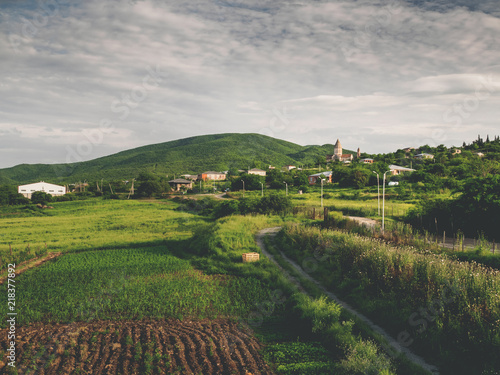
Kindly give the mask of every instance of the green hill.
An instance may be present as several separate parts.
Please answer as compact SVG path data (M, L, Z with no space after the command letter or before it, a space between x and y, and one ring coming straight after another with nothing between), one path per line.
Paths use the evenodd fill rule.
M12 183L16 184L33 182L43 180L52 182L69 183L82 180L113 179L131 179L137 176L139 171L147 169L159 174L199 173L208 170L246 169L248 167L259 167L263 168L269 165L280 167L287 164L314 165L318 158L333 153L333 145L313 146L302 146L289 142L258 134L248 134L228 133L222 134L197 136L168 142L150 145L124 151L108 156L84 162L68 164L23 164L13 167L0 170L0 183Z

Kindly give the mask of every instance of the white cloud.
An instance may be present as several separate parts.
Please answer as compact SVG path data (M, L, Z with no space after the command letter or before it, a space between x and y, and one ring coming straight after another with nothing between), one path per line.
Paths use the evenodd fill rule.
M439 8L430 2L416 6L409 2L340 1L336 2L234 1L230 0L177 2L173 1L102 1L70 2L55 0L60 5L57 15L43 18L44 12L38 7L20 7L18 2L8 2L3 6L0 27L0 98L0 133L10 151L1 159L0 167L42 160L56 163L64 159L65 145L73 146L85 139L84 130L98 129L103 118L113 121L115 132L107 134L88 159L136 146L201 134L227 132L258 132L262 129L274 136L303 144L334 142L336 138L360 143L367 152L391 151L397 145L420 139L433 138L432 128L446 128L448 142L468 140L497 128L499 101L497 88L461 121L459 130L452 132L442 115L475 93L479 78L498 73L500 22L493 3L486 1L479 5L442 1ZM164 79L139 102L128 102L129 114L122 120L112 104L138 93L149 68L157 66L165 73ZM293 115L284 127L273 126L273 108L281 109L285 104ZM25 26L37 19L43 22L30 30ZM35 147L36 154L24 152ZM383 133L392 128L398 131Z

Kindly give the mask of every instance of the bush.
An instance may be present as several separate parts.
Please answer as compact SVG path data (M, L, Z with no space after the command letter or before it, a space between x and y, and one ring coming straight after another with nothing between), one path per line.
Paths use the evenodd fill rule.
M31 196L31 201L33 204L37 204L46 205L47 203L52 201L52 195L46 193L41 191L36 191L38 192L34 192Z

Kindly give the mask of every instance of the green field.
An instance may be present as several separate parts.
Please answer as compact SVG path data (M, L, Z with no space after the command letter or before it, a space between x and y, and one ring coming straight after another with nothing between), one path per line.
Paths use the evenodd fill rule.
M43 267L30 270L21 276L22 286L18 290L17 297L19 324L25 324L37 322L69 322L82 320L87 321L95 319L140 319L145 317L164 318L212 318L244 315L248 313L255 303L269 297L268 289L256 278L241 278L225 275L206 275L194 269L188 261L180 259L169 252L167 246L129 249L117 249L102 251L91 251L63 256ZM1 313L6 316L7 311L4 303Z
M33 216L7 217L0 219L6 238L5 244L11 242L16 250L29 241L34 246L45 244L51 249L67 253L39 267L31 269L16 277L16 294L17 324L24 327L28 325L75 324L79 322L140 321L147 319L178 319L183 321L220 318L229 318L255 329L262 341L270 345L265 355L274 371L280 374L308 373L313 374L330 373L349 374L354 367L358 373L378 373L391 374L394 366L376 345L352 333L352 323L347 324L340 317L340 307L331 302L316 301L297 292L276 267L264 257L258 263L241 263L241 253L251 251L260 251L253 237L258 229L284 224L279 216L230 216L215 221L183 210L172 202L93 200L54 204L54 210L34 211ZM44 358L43 345L25 359L35 368L51 366L57 358L56 353ZM328 338L318 335L317 330L329 332ZM0 310L5 317L8 308L5 303ZM144 347L150 344L142 339L136 344ZM68 347L64 352L73 353L75 349ZM7 293L5 284L0 288L3 294ZM88 340L98 340L95 332ZM32 348L23 346L29 355ZM151 362L139 356L144 364ZM75 353L75 362L82 356Z
M335 184L324 185L324 193L323 205L332 209L343 211L345 215L370 217L376 219L382 217L378 215L377 187L360 189L346 188L340 188ZM385 213L386 217L390 218L399 219L405 215L410 209L416 206L414 200L395 200L393 194L395 189L391 188L386 190ZM310 186L308 193L298 194L298 188L289 188L289 196L295 206L314 207L321 208L321 191L319 186ZM245 191L245 197L252 197L257 198L261 196L261 191ZM231 192L229 195L240 198L243 196L243 192L239 191L235 192ZM380 209L382 215L382 190L380 193ZM270 194L270 190L264 190L265 195ZM285 195L285 190L281 192Z
M10 244L14 254L25 249L29 245L32 250L47 247L48 251L58 251L62 252L119 247L136 246L142 244L157 244L172 238L189 238L191 234L191 228L205 219L185 212L174 210L178 206L172 202L127 200L123 201L113 200L92 199L83 201L63 202L52 203L53 209L41 209L31 206L27 208L21 207L0 219L0 230L2 234L0 242L0 254L6 255Z

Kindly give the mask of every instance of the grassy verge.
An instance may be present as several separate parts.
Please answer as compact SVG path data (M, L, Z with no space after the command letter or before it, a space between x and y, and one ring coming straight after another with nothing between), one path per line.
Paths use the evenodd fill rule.
M319 259L313 276L387 329L401 339L401 343L423 353L443 369L443 373L464 374L487 372L499 367L498 358L494 353L500 341L500 311L498 307L500 299L500 272L476 264L453 261L448 258L429 253L417 253L407 248L393 248L380 242L345 233L293 226L288 226L278 237L279 248L301 264L308 258Z
M281 252L277 250L270 238L266 238L266 248L273 256L280 266L284 269L293 277L300 282L301 286L305 289L307 293L315 299L322 299L327 297L318 285L303 276L287 261L282 257ZM350 321L354 322L352 329L352 333L359 336L363 340L373 341L380 348L384 348L388 347L388 343L382 336L375 332L364 322L350 312L342 309L340 317L343 321ZM425 375L429 373L420 367L414 364L403 355L394 356L393 350L385 354L392 356L396 374L402 374Z

